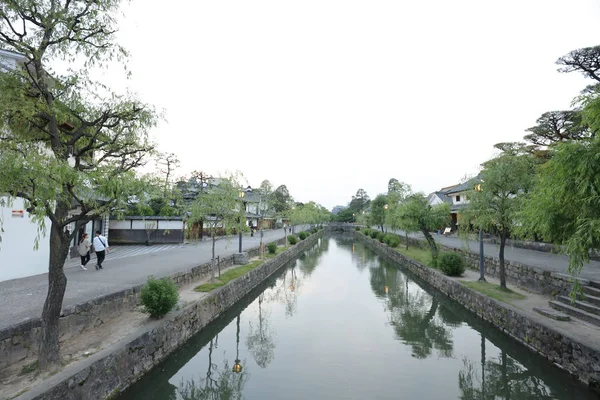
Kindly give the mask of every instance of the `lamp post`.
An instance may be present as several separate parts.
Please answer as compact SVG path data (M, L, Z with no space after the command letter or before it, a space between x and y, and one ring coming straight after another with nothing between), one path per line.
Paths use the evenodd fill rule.
M388 203L387 205L386 203L384 206L384 219L385 233L387 233L387 226L385 224L385 214L387 211L389 207Z
M480 260L479 264L480 268L480 274L479 281L481 281L485 282L486 280L484 275L485 271L484 253L483 236L483 230L480 226L479 233L479 255ZM475 184L475 189L478 193L479 192L483 191L481 184L477 184L476 186Z
M238 229L239 233L239 253L242 253L242 226L241 215L239 218L239 225ZM241 189L238 194L240 200L241 206L244 211L244 216L245 214L245 207L243 201L244 195L245 197L245 192Z
M240 373L242 370L242 366L239 359L239 344L240 324L240 317L238 314L237 318L237 322L236 341L236 356L235 363L234 363L232 371L236 373Z

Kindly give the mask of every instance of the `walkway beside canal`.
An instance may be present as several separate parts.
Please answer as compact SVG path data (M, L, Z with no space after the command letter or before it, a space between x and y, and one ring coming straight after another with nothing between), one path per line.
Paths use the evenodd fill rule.
M93 259L87 271L81 270L78 265L68 261L65 271L68 281L63 307L66 307L88 301L100 296L110 294L145 283L149 276L162 277L189 270L194 267L210 261L212 257L210 240L198 242L158 252L113 259L109 256L104 263L104 270L100 271L93 270ZM40 317L47 293L48 283L47 273L34 276L0 282L0 293L4 304L0 311L0 330L28 319ZM216 241L216 255L224 257L238 252L238 237L230 237ZM258 247L260 243L260 233L255 233L254 237L243 236L243 250ZM267 243L285 237L282 229L264 231L264 241ZM297 226L294 231L299 232L302 228Z
M568 256L563 254L555 254L519 248L510 246L506 246L505 251L505 259L526 265L539 268L553 272L565 273L566 275L569 262ZM479 242L472 240L466 241L457 237L448 237L441 235L433 235L436 242L442 245L453 248L468 248L471 253L479 254ZM596 281L600 281L600 262L596 261L591 261L585 264L580 276L586 279ZM499 249L499 245L495 244L484 243L484 253L486 256L498 258ZM413 233L408 236L420 240L425 240L422 234L418 233ZM404 236L404 231L398 230L394 232Z

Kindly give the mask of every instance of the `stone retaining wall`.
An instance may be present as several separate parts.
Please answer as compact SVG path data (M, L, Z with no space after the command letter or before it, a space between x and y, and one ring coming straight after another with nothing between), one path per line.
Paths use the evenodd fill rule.
M533 292L552 296L563 295L570 293L573 286L571 275L554 272L512 261L505 260L505 268L506 278L509 283L526 288ZM466 262L467 267L472 270L479 271L479 253L475 253L461 248L454 248L438 244L440 251L456 252L462 255ZM499 277L499 257L485 256L485 274L497 278ZM425 240L420 240L416 238L408 237L409 245L429 250L429 246ZM581 278L575 278L583 285L589 285L589 280ZM405 237L399 234L402 244L406 243Z
M272 259L268 260L248 273L209 293L206 297L187 306L183 310L170 313L162 320L158 321L157 326L131 341L121 345L109 354L101 356L98 354L90 357L90 362L75 373L52 386L43 393L37 394L34 390L19 397L18 399L107 399L112 398L132 384L144 374L161 362L170 354L195 334L242 298L281 267L298 256L302 252L315 244L322 235L322 230Z
M566 333L560 332L544 324L542 320L526 315L516 308L508 304L502 303L468 288L457 281L447 277L437 271L403 255L388 246L357 232L354 236L379 253L400 264L447 296L488 322L529 349L542 355L555 365L564 370L574 375L582 381L591 385L596 385L600 371L600 351L571 337Z
M60 321L60 341L62 342L105 323L127 311L131 310L139 304L140 291L143 283L111 294L100 296L94 299L78 304L66 307L62 311ZM22 361L29 359L34 360L37 354L41 323L41 319L37 317L4 329L0 330L0 370ZM202 279L211 275L211 261L192 268L188 271L171 275L170 277L179 287ZM233 265L233 255L220 258L219 264L222 269ZM259 248L255 247L246 251L251 258L259 255ZM285 238L274 241L278 244L284 244Z

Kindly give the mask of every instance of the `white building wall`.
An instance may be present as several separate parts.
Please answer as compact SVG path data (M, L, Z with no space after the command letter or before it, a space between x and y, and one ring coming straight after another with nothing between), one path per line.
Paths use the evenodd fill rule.
M0 281L2 281L30 276L48 272L49 254L49 240L48 236L40 237L38 249L34 251L34 245L38 227L36 223L33 223L25 210L23 218L14 218L12 215L12 210L24 210L24 201L21 199L15 199L11 207L0 207L0 214L2 218L4 231L1 235L2 237L2 243L0 243ZM50 224L50 220L46 218L46 226L49 235Z

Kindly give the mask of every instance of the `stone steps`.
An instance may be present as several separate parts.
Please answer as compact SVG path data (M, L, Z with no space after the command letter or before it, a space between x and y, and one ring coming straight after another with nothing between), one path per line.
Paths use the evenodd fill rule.
M595 325L600 327L600 316L593 314L583 310L564 303L559 301L552 300L548 304L554 309L563 312L571 316Z
M596 297L600 297L600 288L595 287L591 286L583 286L582 288L584 293L589 294ZM590 284L592 283L591 281Z
M567 296L559 296L555 299L563 303L580 309L585 311L596 315L600 317L600 308L586 301L582 300L577 300L574 302L572 302L571 298Z
M590 281L589 284L591 287L600 289L600 282L594 281Z
M580 300L594 305L600 307L600 297L593 296L588 294L584 294L584 297L581 297Z

